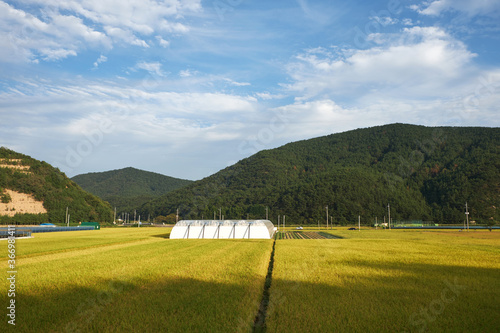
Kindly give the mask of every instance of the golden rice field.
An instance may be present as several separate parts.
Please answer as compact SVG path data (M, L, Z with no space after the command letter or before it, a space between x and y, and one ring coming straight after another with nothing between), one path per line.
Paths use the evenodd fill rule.
M277 240L267 322L267 332L500 332L500 233L484 231L427 231L377 230L348 231L344 229L328 231L345 239L327 240Z
M259 305L272 246L272 240L264 241L178 241L166 239L165 229L157 228L103 229L99 231L85 231L38 234L32 239L17 240L17 305L16 332L224 332L247 331L254 319ZM2 241L2 267L6 267L6 242ZM2 304L8 304L7 293L1 292ZM7 327L7 320L3 320L2 327Z
M273 244L270 240L168 240L169 228L114 228L89 231L36 234L34 238L17 240L16 327L10 327L4 317L0 331L35 332L251 332L262 295ZM273 332L498 332L500 325L500 232L488 232L371 230L351 231L339 229L322 231L342 238L333 239L278 239L275 245L274 265L265 331ZM0 258L5 276L7 271L7 243L0 240ZM9 301L6 288L2 288L0 299L5 309ZM315 232L319 230L310 229L303 232Z

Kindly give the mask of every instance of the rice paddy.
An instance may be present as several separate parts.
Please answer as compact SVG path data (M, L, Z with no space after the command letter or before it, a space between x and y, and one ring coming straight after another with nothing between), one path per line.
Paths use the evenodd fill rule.
M277 240L272 284L266 325L269 332L443 332L496 332L500 326L498 311L500 307L500 234L487 232L437 232L373 230L349 231L342 229L328 232L344 238L336 240Z
M272 240L169 240L169 228L129 228L45 234L36 234L34 238L17 240L17 314L15 332L115 332L132 331L149 332L251 332L260 305L273 244ZM440 332L444 331L497 332L500 325L500 233L484 231L466 232L450 231L320 230L306 229L302 231L289 230L276 240L271 284L264 330L268 332L390 332ZM7 244L0 241L0 257L3 267L7 267ZM7 291L0 295L1 304L8 304ZM5 318L0 328L8 327Z
M137 229L104 229L100 231L83 231L76 233L37 234L34 239L18 240L17 314L15 331L26 332L120 332L126 331L159 332L163 331L176 332L223 332L248 331L258 310L273 241L206 241L202 240L176 241L167 239L164 230L151 228ZM8 304L7 293L1 293L2 304ZM2 250L3 267L6 267L6 251Z

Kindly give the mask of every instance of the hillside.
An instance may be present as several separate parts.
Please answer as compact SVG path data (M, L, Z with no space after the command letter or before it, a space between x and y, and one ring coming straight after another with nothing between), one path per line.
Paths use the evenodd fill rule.
M85 190L109 202L113 207L117 207L118 212L132 210L147 202L163 195L192 183L193 181L174 178L156 173L150 172L129 167L123 169L78 175L71 179L80 185Z
M93 195L82 190L78 185L57 169L46 163L0 146L0 224L17 223L39 223L44 222L61 223L65 222L66 207L68 207L72 223L84 221L90 221L111 222L113 217L111 207L100 199Z
M269 207L271 219L276 220L278 214L286 214L289 223L315 223L319 220L324 221L326 204L335 223L356 222L359 214L365 222L383 218L387 213L387 203L391 204L391 218L396 219L417 219L448 223L463 223L465 201L469 203L471 219L480 222L499 221L500 191L500 128L480 128L428 127L400 124L394 124L356 130L288 144L279 148L260 152L213 175L144 205L140 211L158 215L169 215L179 208L182 218L193 218L210 217L221 208L225 218L265 217L265 207Z

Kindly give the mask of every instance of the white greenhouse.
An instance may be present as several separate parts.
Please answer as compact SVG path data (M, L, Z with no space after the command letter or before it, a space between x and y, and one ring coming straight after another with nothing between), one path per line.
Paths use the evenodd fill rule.
M272 222L268 220L180 220L173 228L170 235L170 239L272 239L276 230Z

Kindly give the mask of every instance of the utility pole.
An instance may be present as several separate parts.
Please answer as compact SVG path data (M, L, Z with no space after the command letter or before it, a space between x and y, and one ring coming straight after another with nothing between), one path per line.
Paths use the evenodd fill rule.
M221 208L219 208L219 220L222 220L222 217Z
M286 216L284 214L283 217L283 231L285 231L286 224L285 220Z
M66 207L66 214L65 219L66 221L64 222L68 223L68 207ZM68 225L69 227L69 224Z
M134 210L134 224L136 221L136 210Z
M270 219L268 217L268 207L266 207L266 220Z
M389 225L388 223L389 229L389 230L391 229L391 225L390 210L390 206L389 202L387 206L388 210L388 219Z
M360 215L358 215L358 231L360 231Z
M467 224L467 231L469 231L469 220L468 216L469 218L468 205L466 201L466 212L465 212Z
M70 218L70 214L68 214L67 226L69 227Z
M328 211L328 204L326 207L326 228L328 231L328 222L329 218Z
M277 229L279 233L280 216L279 214L278 217L278 228Z
M114 222L112 223L116 224L116 206L114 209Z
M177 207L176 214L176 224L178 222L179 218L179 210Z

